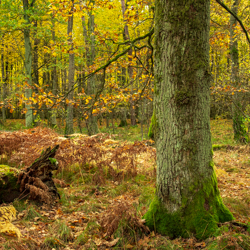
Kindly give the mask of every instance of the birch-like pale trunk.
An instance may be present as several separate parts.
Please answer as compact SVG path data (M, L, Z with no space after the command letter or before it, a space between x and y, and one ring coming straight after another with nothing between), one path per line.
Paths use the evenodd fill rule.
M194 233L197 238L206 238L212 235L218 227L216 223L232 220L232 214L224 205L221 199L213 166L210 126L210 84L211 76L209 72L209 38L210 0L155 0L155 62L154 66L155 88L154 106L156 122L156 131L155 135L157 154L157 170L156 195L145 217L148 227L171 237L187 237Z

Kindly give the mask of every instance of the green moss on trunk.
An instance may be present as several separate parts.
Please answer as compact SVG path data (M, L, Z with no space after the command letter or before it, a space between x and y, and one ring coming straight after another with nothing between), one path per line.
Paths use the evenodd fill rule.
M213 172L212 179L204 182L202 189L197 192L194 188L194 199L189 204L185 204L184 200L191 200L183 198L183 206L178 210L170 214L164 206L162 202L156 197L153 200L148 211L144 216L146 220L146 225L152 230L154 230L159 233L173 238L181 236L184 237L189 237L193 234L199 239L204 239L214 235L218 227L217 223L229 221L233 220L233 216L223 203L218 190L216 176Z
M151 118L151 121L148 133L149 138L153 139L154 141L156 132L157 127L157 123L156 118L155 111L153 111L153 114Z

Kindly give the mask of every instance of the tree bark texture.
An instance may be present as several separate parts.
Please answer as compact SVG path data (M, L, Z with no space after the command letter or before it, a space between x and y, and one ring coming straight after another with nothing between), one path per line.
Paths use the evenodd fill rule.
M157 152L157 183L156 196L145 216L148 226L163 234L169 235L170 237L187 236L191 233L195 234L197 238L207 238L217 229L217 222L224 222L233 218L230 212L223 204L219 192L213 167L210 128L210 83L211 77L209 71L209 36L210 0L156 0L155 27L155 89L154 110L156 131L155 136Z

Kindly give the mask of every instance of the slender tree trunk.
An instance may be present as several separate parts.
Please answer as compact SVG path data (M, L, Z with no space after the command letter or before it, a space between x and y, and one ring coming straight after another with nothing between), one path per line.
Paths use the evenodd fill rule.
M141 118L140 116L141 120L140 118L141 132L141 139L143 142L143 131L144 117L145 116L144 111L144 100L141 100Z
M68 28L67 32L68 38L68 43L71 44L70 52L69 53L69 64L68 83L68 90L69 94L68 95L68 99L69 101L73 100L73 96L74 92L73 90L74 80L75 69L74 62L74 52L72 36L73 28L73 12L74 0L71 0L72 6L71 11L71 15L68 20ZM74 133L73 126L73 107L71 103L70 102L67 106L67 113L66 122L65 133L66 135Z
M32 81L36 84L38 85L39 83L39 79L38 62L38 52L39 40L36 36L37 31L36 33L37 25L38 27L37 21L35 21L34 26L35 30L35 34L33 50L33 61L32 59L33 72Z
M131 48L128 52L128 57L129 65L127 71L128 69L128 78L130 82L131 94L132 97L133 94L133 87L134 89L133 82L133 69L131 65L132 63L132 50ZM131 125L136 125L136 121L135 110L134 102L132 98L131 96L130 100L130 113ZM125 41L130 39L130 37L127 23L125 23L124 28L124 39ZM124 17L126 9L126 7L125 0L121 0L122 11L123 15L123 19L125 19Z
M83 30L85 41L86 50L87 66L89 67L94 64L95 56L95 40L94 29L95 25L94 20L94 16L93 14L89 12L88 27L88 33L87 31L84 17L82 18ZM86 124L88 132L89 135L93 135L99 132L98 131L97 117L93 115L92 110L93 112L93 108L91 108L88 114L88 119L86 120ZM92 96L95 94L96 90L96 77L95 75L91 77L90 77L87 83L86 93L91 96L92 94Z
M6 120L6 112L5 103L6 93L5 78L4 61L4 44L2 44L2 50L1 59L1 63L2 79L3 84L2 89L2 97L4 105L3 105L1 109L2 113L2 120L4 124ZM0 4L2 3L1 0L0 0Z
M111 111L112 111L111 116L111 121L113 132L113 134L115 134L115 130L114 121L114 116L115 112L113 108Z
M206 238L212 235L218 227L216 223L232 220L233 216L223 203L217 185L217 181L213 166L210 127L210 82L211 76L209 72L209 36L210 0L156 0L155 27L155 64L154 68L155 84L155 92L154 107L157 126L156 130L157 170L156 195L145 217L148 227L171 237L177 237L181 236L188 237L193 233L198 238Z
M29 1L27 0L23 0L24 17L25 23L26 21L27 26L24 30L24 35L25 55L25 61L24 63L26 75L26 83L30 86L25 86L25 96L28 100L32 95L32 91L31 87L32 83L31 71L32 67L32 50L30 38L30 29L28 26L30 25L30 21L29 16L27 13L31 6L29 6ZM33 113L31 105L28 102L25 106L26 110L25 119L26 123L26 127L31 127L33 124ZM35 2L36 1L31 2L34 4Z
M109 113L108 111L105 115L106 119L106 128L109 128Z
M53 66L52 83L52 92L55 97L57 94L58 79L57 76L57 70L56 63L57 65L56 57L53 61L54 66ZM57 110L53 109L51 111L51 126L54 127L57 125L56 116L56 111ZM55 21L53 17L52 22L52 26L53 24L52 31L52 38L54 42L56 41L55 34ZM56 100L54 99L53 101L55 102Z
M230 46L231 68L231 79L232 85L236 88L240 87L239 70L239 58L238 45L237 36L235 30L237 25L237 21L231 14L230 17ZM244 125L244 118L241 112L240 113L241 107L241 102L240 93L236 92L235 92L232 98L233 101L232 106L233 127L234 131L234 139L238 142L243 142L247 143L248 139L246 128ZM239 2L239 0L234 0L232 10L235 14L237 14Z
M35 21L33 26L35 31L34 32L34 38L33 55L32 66L33 70L32 75L32 82L34 83L35 87L34 92L38 93L38 91L36 85L39 85L39 74L38 65L39 55L38 50L39 42L40 42L38 38L36 37L37 33L37 29L38 25L37 21ZM38 104L34 104L36 112L37 111L33 118L35 127L38 123L38 114L40 117L41 113L38 109Z
M3 82L2 89L2 97L4 105L2 107L2 120L4 124L6 121L6 106L5 108L6 103L5 100L7 96L6 89L7 91L7 87L8 71L8 64L7 60L5 63L4 52L4 45L1 46L3 46L2 50L1 61L2 77L2 84Z
M84 81L85 83L84 78L85 74L83 70L84 65L80 65L79 69L78 78L78 94L82 93L82 90L85 90ZM77 122L80 133L82 133L82 112L80 108L78 108L83 106L82 105L82 100L83 99L79 98L79 107L76 109L76 112Z

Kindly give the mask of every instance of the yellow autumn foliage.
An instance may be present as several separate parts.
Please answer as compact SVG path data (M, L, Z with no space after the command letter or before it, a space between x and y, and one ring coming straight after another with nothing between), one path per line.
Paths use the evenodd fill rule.
M15 233L19 239L21 237L21 233L18 228L17 228L10 222L16 219L16 209L13 207L15 206L9 205L11 206L6 206L0 207L0 233L8 233L12 234Z

